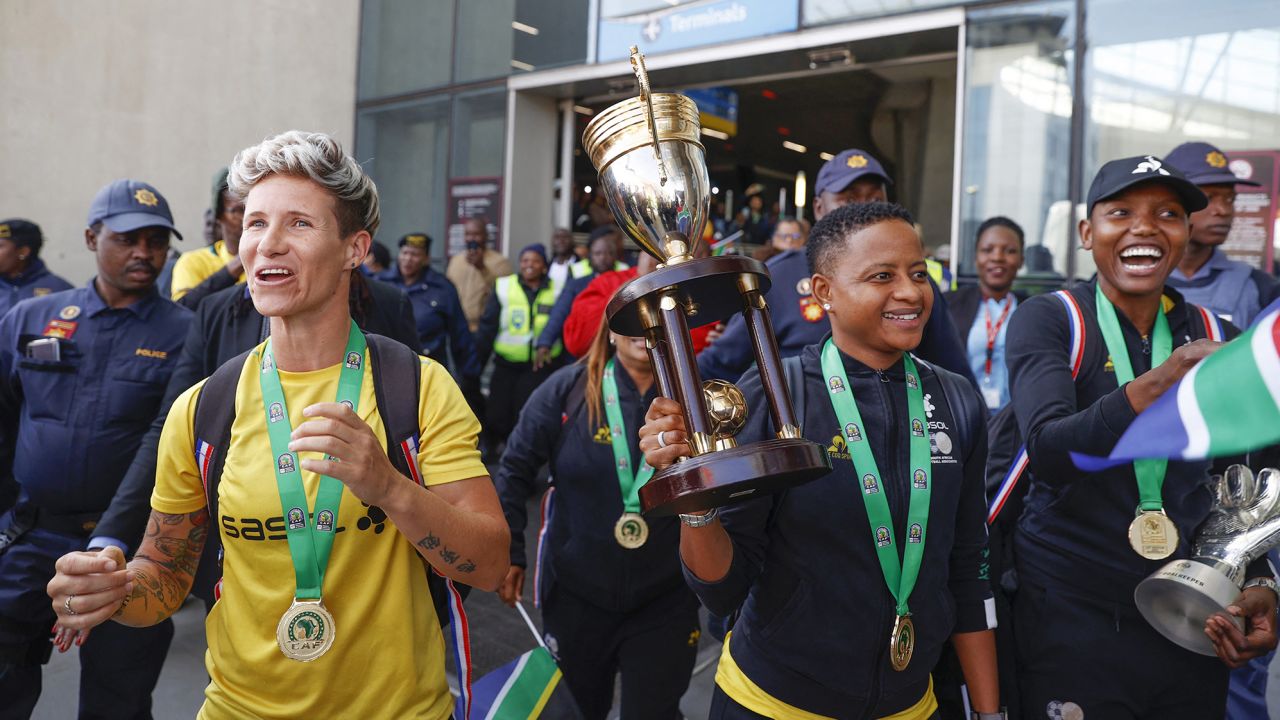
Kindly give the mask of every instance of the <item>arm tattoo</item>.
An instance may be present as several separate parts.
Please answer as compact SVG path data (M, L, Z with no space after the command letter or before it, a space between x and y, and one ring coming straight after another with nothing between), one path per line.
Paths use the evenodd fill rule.
M438 556L447 564L456 568L459 572L466 573L473 572L476 568L475 562L467 558L461 564L457 564L461 557L460 553L442 545L441 539L428 531L426 536L415 544L426 552L440 548Z
M189 514L166 514L153 511L143 543L147 550L138 550L133 560L144 561L131 572L134 588L115 615L120 616L135 599L148 609L153 609L152 602L156 603L155 611L156 621L162 620L181 607L197 567L200 555L208 535L208 514L205 508ZM187 522L191 526L185 538L170 536L164 530Z

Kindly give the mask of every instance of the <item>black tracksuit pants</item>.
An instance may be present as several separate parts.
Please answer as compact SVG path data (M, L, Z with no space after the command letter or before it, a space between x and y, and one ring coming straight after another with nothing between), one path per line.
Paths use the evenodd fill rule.
M621 673L621 720L681 720L679 701L689 686L700 634L697 601L691 592L681 589L667 594L632 612L622 613L598 607L565 591L562 586L554 586L543 603L542 616L548 646L556 656L566 682L586 720L604 720L612 706L615 674Z

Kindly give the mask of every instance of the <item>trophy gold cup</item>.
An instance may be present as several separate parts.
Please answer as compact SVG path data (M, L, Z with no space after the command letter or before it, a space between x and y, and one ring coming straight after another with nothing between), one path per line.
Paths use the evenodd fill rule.
M647 514L662 515L710 509L812 480L831 471L830 462L821 446L802 438L785 379L764 296L771 279L763 263L744 256L694 257L708 213L710 196L697 105L680 94L651 92L642 54L633 45L630 57L641 95L613 105L596 116L584 131L582 142L599 175L599 191L604 194L620 227L642 248L661 262L658 269L622 285L606 307L611 329L620 334L645 338L660 394L675 400L683 407L686 434L692 455L655 474L639 493ZM745 317L776 437L738 447L734 437L746 420L748 410L739 389L729 382L700 380L688 328L726 319L737 312Z
M1226 615L1225 609L1240 594L1247 566L1280 542L1280 470L1266 468L1256 476L1244 465L1231 465L1217 481L1214 508L1196 536L1192 558L1169 562L1140 583L1135 590L1135 603L1145 619L1166 638L1188 650L1210 656L1216 654L1204 630L1207 619L1217 613L1229 618L1243 630L1241 619Z

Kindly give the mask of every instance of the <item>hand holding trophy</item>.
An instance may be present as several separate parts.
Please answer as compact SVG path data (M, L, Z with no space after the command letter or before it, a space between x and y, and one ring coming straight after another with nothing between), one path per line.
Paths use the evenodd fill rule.
M599 174L599 184L622 230L663 264L658 269L619 288L607 309L611 329L620 334L645 337L661 395L675 400L684 408L685 428L693 456L657 473L639 492L645 512L660 515L704 510L811 480L830 472L830 462L820 446L802 438L784 376L764 295L771 285L768 272L760 261L738 255L695 259L694 252L706 221L710 196L697 105L680 94L652 93L642 54L633 45L630 57L642 94L600 112L585 129L582 142ZM741 311L749 328L776 438L738 447L734 438L749 412L737 387L721 381L704 384L699 375L688 328L722 320Z
M1227 617L1244 631L1242 620L1224 612L1240 594L1247 566L1280 542L1280 469L1266 468L1256 476L1244 465L1232 465L1216 479L1214 507L1195 539L1192 559L1172 561L1140 583L1134 593L1137 607L1152 626L1171 641L1186 649L1205 655L1215 655L1214 647L1204 632L1207 620L1214 615Z

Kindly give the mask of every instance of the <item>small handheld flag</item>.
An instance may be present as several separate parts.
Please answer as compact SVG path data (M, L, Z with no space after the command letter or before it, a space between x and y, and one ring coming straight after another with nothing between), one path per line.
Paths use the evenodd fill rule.
M1190 460L1244 453L1280 442L1280 310L1274 310L1256 321L1254 327L1199 363L1136 419L1122 436L1109 456L1103 458L1076 453L1070 455L1079 469L1091 472L1148 458Z
M563 680L562 673L521 604L516 605L539 645L476 681L472 687L472 718L488 720L581 720L581 713Z

